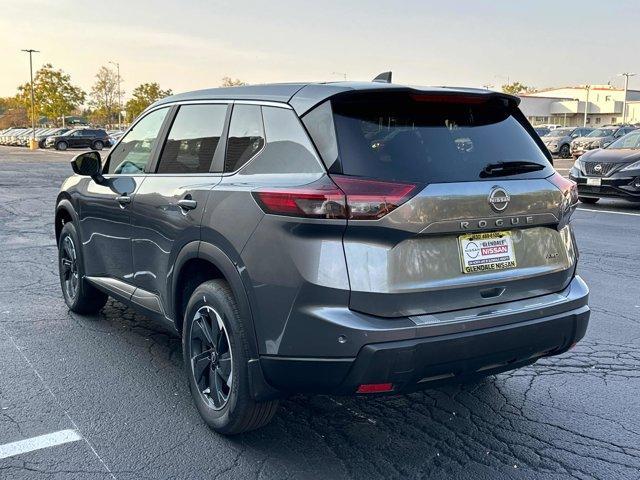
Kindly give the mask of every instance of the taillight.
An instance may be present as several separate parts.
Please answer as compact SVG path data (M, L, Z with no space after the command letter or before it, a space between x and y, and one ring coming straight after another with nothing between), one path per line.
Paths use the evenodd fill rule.
M578 194L577 185L574 181L567 179L558 173L557 172L547 179L562 192L563 196L562 212L563 214L567 212L578 203Z
M359 220L374 220L383 217L407 201L416 192L417 184L384 181L337 175L330 177L346 195L346 201L350 219Z
M416 192L416 184L383 181L338 175L333 175L330 180L327 176L318 181L302 187L262 188L252 192L254 197L263 210L267 213L290 216L313 218L365 220L376 220L386 215L407 201Z
M252 192L254 197L263 210L267 213L290 216L314 218L337 219L346 218L346 210L344 193L327 177L323 177L322 179L302 187L278 188L264 188Z

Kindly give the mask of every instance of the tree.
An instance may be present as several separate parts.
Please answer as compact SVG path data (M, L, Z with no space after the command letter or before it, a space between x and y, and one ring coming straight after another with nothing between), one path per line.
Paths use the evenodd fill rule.
M525 93L530 92L534 89L518 82L513 82L511 83L502 85L502 92L514 95L521 93Z
M247 83L239 79L238 78L234 79L228 76L224 76L222 79L221 87L245 86Z
M145 83L140 85L133 90L131 99L127 101L125 108L128 121L131 121L136 118L143 110L156 101L172 94L171 89L166 90L162 90L159 84L155 82L151 83Z
M37 71L34 77L34 95L36 106L36 117L44 116L57 124L63 116L69 114L85 101L86 93L80 88L72 85L70 76L60 69L56 70L51 64L46 64ZM29 82L18 87L18 97L31 116L31 86Z
M11 127L24 126L29 123L29 118L22 98L17 96L11 97L0 98L0 129L3 129Z
M109 124L117 122L118 110L118 90L119 86L117 73L105 66L101 66L95 77L96 81L93 86L91 92L91 104L94 108L91 119L97 123ZM119 93L123 94L122 89Z

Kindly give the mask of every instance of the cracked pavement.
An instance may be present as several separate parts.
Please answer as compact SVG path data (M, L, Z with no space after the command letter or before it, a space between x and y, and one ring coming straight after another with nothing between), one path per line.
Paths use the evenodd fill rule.
M228 439L209 431L194 409L182 369L180 341L159 325L112 300L98 317L70 314L61 298L52 221L55 198L61 181L72 172L68 163L74 152L31 151L0 146L0 394L0 445L62 429L77 428L84 440L0 460L0 479L39 479L284 478L325 479L418 478L627 479L640 478L640 250L640 216L598 212L604 210L639 214L640 209L628 203L605 201L576 211L573 222L582 255L578 270L591 288L592 318L586 337L572 350L529 367L488 378L476 384L444 387L413 394L382 398L294 397L284 401L273 422L263 430Z

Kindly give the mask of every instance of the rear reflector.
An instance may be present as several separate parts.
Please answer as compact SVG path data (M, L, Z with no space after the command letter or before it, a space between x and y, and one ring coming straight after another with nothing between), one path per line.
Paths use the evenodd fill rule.
M381 383L379 384L361 384L358 388L356 393L377 393L388 392L393 391L393 383Z
M375 220L381 218L407 201L415 193L417 188L416 184L383 181L338 175L333 175L331 179L327 177L302 187L280 188L263 188L253 192L254 197L263 210L267 213L290 216L313 218L365 220Z

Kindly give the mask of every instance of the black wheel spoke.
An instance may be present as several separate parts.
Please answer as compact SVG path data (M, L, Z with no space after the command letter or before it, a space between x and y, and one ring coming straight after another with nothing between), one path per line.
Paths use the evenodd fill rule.
M233 364L229 341L224 322L218 313L211 307L206 305L199 308L193 317L189 340L190 344L191 368L200 396L209 407L218 410L222 409L228 401L233 380Z
M211 352L208 350L196 355L192 359L192 366L194 374L195 379L197 384L204 389L208 385L203 385L202 382L204 374L206 373L211 364L210 357Z
M229 354L225 354L220 357L218 362L217 371L218 373L228 387L230 387L231 383L231 372L232 374L231 358Z
M211 330L205 317L202 314L199 318L194 321L192 333L192 337L200 340L205 350L215 346L211 334Z

